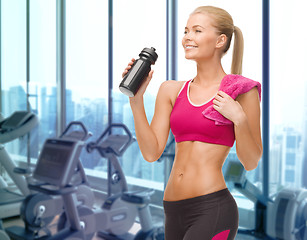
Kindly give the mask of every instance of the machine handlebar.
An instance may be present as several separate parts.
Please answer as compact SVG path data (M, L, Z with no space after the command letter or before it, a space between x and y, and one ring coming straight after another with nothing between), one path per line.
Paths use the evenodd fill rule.
M68 124L70 125L68 125L60 136L60 138L71 137L80 140L84 141L93 134L91 133L89 133L87 129L83 123L79 121L73 121ZM75 131L71 132L74 134L69 134L69 130L74 126L80 126L82 130L83 131ZM80 135L81 133L81 137Z
M122 156L125 151L135 140L127 126L121 123L113 123L108 126L96 141L97 142L90 142L86 147L87 151L90 152L94 149L97 149L104 158L106 153L112 153L116 155L117 156ZM125 131L126 135L112 135L107 138L106 139L106 135L110 133L113 128L121 128Z

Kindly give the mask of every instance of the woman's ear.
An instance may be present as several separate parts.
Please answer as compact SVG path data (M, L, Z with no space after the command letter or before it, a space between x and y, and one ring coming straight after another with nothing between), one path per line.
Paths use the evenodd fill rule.
M227 36L224 34L220 34L222 35L219 35L217 39L216 48L220 48L219 49L223 47L223 45L224 47L227 41Z

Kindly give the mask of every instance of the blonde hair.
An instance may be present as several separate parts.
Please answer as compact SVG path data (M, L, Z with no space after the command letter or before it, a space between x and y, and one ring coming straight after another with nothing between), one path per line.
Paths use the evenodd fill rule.
M242 74L242 70L243 52L244 44L243 35L241 31L238 27L234 26L232 17L228 12L223 9L217 7L209 6L202 6L195 9L191 14L201 13L204 14L209 14L213 21L213 25L217 30L219 34L225 34L227 38L227 41L224 49L224 53L226 53L230 47L231 42L233 33L235 38L234 41L232 60L231 73L234 74Z

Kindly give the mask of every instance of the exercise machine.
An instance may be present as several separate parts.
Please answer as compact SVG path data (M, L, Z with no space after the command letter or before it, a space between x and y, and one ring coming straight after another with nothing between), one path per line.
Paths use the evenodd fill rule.
M24 222L25 227L15 226L5 229L11 238L17 240L21 239L25 240L42 239L51 236L50 228L49 224L54 220L55 216L62 214L64 211L64 204L62 199L60 196L47 194L43 192L37 192L27 196L22 203L20 210L20 214L21 218ZM70 184L76 187L77 203L92 207L94 203L94 195L91 189L80 160L79 159L72 175L68 175L71 177ZM73 121L69 124L61 135L57 140L63 140L62 144L66 144L66 141L85 142L91 135L82 123ZM57 157L61 160L60 154L66 152L64 151L57 154L57 149L55 147L52 153L51 149L48 153L44 152L43 156L48 157L56 161ZM50 174L57 174L57 172L53 172L52 169L35 170L33 178L36 179L37 171L46 171ZM45 143L47 149L51 148L51 144ZM42 175L37 177L42 180ZM29 178L30 186L31 184L31 179ZM46 151L43 147L43 151ZM60 150L61 146L59 146Z
M252 183L246 178L246 171L243 166L239 161L229 161L228 164L225 175L225 181L233 183L235 189L251 201L250 206L252 207L248 208L238 206L239 210L239 225L245 229L239 229L238 232L243 234L252 235L256 237L263 238L265 234L264 230L265 228L265 212L267 203L272 200L264 198L260 190Z
M274 199L268 199L264 197L259 189L246 178L246 171L240 162L236 161L229 161L225 176L225 180L234 183L235 188L249 199L255 203L256 207L254 216L256 224L254 229L238 231L239 232L252 235L266 239L295 240L307 240L307 189L302 189L284 188L277 193Z
M0 164L4 169L16 185L19 191L19 192L14 191L10 191L7 187L6 181L0 176L1 187L0 190L0 219L19 215L19 208L21 203L25 196L29 195L30 192L27 186L27 182L25 177L21 175L16 173L14 170L17 166L15 162L11 158L5 149L4 144L10 142L27 134L38 124L38 120L37 116L33 113L25 111L16 111L11 115L7 118L3 119L0 123Z
M28 238L38 240L49 239L53 240L66 239L74 240L79 239L91 239L96 233L106 239L126 239L164 239L163 228L153 228L148 205L152 191L127 192L127 184L116 155L121 157L123 153L134 140L126 126L113 124L108 127L97 141L89 143L86 148L90 152L95 149L112 163L116 174L112 174L112 180L113 184L119 184L123 190L123 193L113 195L107 198L102 207L96 208L80 203L77 192L79 184L75 184L74 178L76 169L81 168L79 156L85 145L84 139L68 138L57 138L47 139L39 156L35 170L33 174L33 179L37 182L29 183L29 188L44 194L52 196L61 196L65 212L60 215L57 232L54 235L48 234L34 238ZM142 228L136 236L129 234L128 231L134 223L137 213L139 216ZM113 127L121 127L126 131L127 135L109 135ZM14 239L27 239L16 234L16 227L7 229L8 234Z
M0 178L0 239L2 240L10 239L7 235L3 230L2 219L19 215L19 209L22 201L30 192L27 186L26 180L24 176L18 174L14 171L17 167L16 163L13 161L5 149L3 144L7 143L14 140L27 134L38 124L38 120L37 116L33 113L26 111L17 111L13 113L13 114L6 118L1 118L0 123L0 164L4 169L16 185L19 191L18 192L10 190L7 183L1 175Z
M155 239L160 240L164 239L164 227L154 227L152 221L149 207L150 197L154 192L152 189L136 191L128 191L128 187L126 179L120 164L117 158L122 156L125 151L135 140L127 127L123 124L110 124L95 142L91 142L85 147L89 153L96 149L103 158L107 158L109 163L108 174L108 192L110 197L106 200L102 207L102 217L108 220L99 226L97 235L108 240L151 240ZM141 228L135 236L129 233L128 231L135 222L136 215L139 219ZM113 185L120 185L120 192L117 194L111 195ZM122 130L125 134L111 134L114 129Z
M276 239L291 240L307 240L307 189L303 189L283 188L277 195L273 203L268 203L267 208L267 218L266 231L267 235Z

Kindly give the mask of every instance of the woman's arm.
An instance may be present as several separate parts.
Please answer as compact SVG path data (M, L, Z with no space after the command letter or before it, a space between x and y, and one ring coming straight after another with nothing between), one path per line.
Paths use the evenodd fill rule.
M150 125L148 121L145 112L143 98L143 94L151 78L152 72L149 77L138 92L134 97L130 98L130 104L133 114L137 141L140 149L145 160L149 162L153 162L159 159L165 147L168 138L170 127L169 121L172 108L169 92L169 88L171 83L168 81L162 83L159 89L156 100L155 106L155 110L153 118Z
M260 104L258 92L256 88L254 88L246 93L239 96L237 100L240 104L243 110L243 112L239 114L238 120L234 123L235 127L236 144L236 148L237 156L247 171L252 170L256 168L260 159L261 159L263 150L261 137L260 118Z
M262 155L262 145L260 125L260 104L258 92L255 87L248 92L238 96L236 100L233 100L230 96L223 92L219 92L216 98L214 108L227 118L231 120L234 124L235 135L236 139L236 149L237 155L246 170L252 170L256 168L260 159Z

